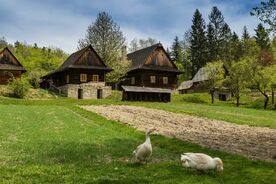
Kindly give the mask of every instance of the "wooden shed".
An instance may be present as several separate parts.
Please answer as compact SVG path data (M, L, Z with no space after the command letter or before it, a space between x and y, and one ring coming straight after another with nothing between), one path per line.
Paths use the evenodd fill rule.
M26 72L26 70L21 64L18 60L6 46L0 53L0 84L5 85L14 77L15 78L20 78L22 74Z
M90 45L70 55L68 58L58 69L51 72L42 78L43 82L42 81L41 86L45 88L49 88L57 90L63 94L68 97L81 99L85 98L89 99L101 98L105 98L111 94L111 88L105 84L105 74L113 70L105 65L105 64L93 48Z
M176 89L177 81L177 76L182 73L178 69L174 63L170 58L163 47L160 43L148 47L137 51L136 51L127 55L128 58L132 63L131 67L124 79L122 83L123 95L123 100L148 101L152 101L169 102L172 90Z
M202 67L204 68L200 68L193 78L190 80L182 82L177 89L179 94L199 93L202 92L209 92L208 88L204 85L204 81L208 81L209 79L207 73L206 68ZM231 99L232 97L230 90L227 88L219 88L221 89L216 89L214 96L219 99L219 100L224 101ZM228 72L224 66L222 67L224 68L226 73Z

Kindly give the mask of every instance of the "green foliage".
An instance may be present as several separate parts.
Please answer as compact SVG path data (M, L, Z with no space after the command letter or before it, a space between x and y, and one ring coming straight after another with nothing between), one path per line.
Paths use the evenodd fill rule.
M184 55L183 46L181 42L178 37L177 35L174 39L171 49L170 56L173 62L174 61L176 64L183 65Z
M217 89L221 88L223 83L224 78L224 74L223 63L220 61L215 62L207 63L208 64L204 67L205 73L206 71L207 79L209 80L206 80L203 82L202 83L209 91L211 95L211 102L214 103L214 94Z
M121 78L124 77L127 72L127 70L128 72L131 65L131 62L125 58L124 58L119 62L118 61L117 65L114 65L112 69L113 69L113 72L108 73L106 74L106 78L110 79L109 80L109 82L115 82L115 83L120 81Z
M9 49L10 49L20 62L27 71L27 72L34 71L32 70L39 71L40 75L44 75L53 70L54 70L63 63L68 56L65 52L60 49L56 48L48 48L42 47L44 48L37 47L37 48L32 46L25 43L22 43L17 41L14 45L8 44ZM4 48L5 47L0 44L0 50Z
M255 30L256 34L255 36L256 42L262 50L263 49L268 49L270 46L270 42L269 35L266 31L262 24L260 23Z
M190 60L192 64L192 75L194 76L198 70L202 67L206 65L207 59L207 40L205 30L205 22L201 14L197 8L193 16L191 30L190 49L191 56L190 54Z
M276 31L276 15L275 11L276 7L276 3L275 0L268 0L266 1L261 1L261 4L257 7L253 8L252 12L251 10L251 15L256 16L262 21L270 26L269 31L271 31L274 35Z
M34 71L29 72L28 79L29 83L31 84L34 89L36 89L40 87L40 83L39 85L40 81L41 73L38 71L32 70Z
M230 90L232 94L237 100L237 101L236 105L239 106L240 104L239 102L241 94L248 91L249 90L248 87L250 85L252 74L251 70L251 66L250 61L251 63L251 58L245 58L233 63L228 69L228 74L225 79L224 81L224 85Z
M125 47L125 38L119 26L113 21L112 17L105 12L100 12L95 20L92 24L88 26L87 33L84 39L79 40L79 48L83 48L89 45L93 47L108 67L115 69L106 77L106 81L109 82L119 81L122 72L117 70L118 69L117 65L122 66L121 61L123 57L122 51Z
M18 78L11 79L13 80L9 83L9 88L11 89L12 93L12 95L18 98L22 98L26 97L27 94L31 86L30 85L28 81L24 75L20 78L22 79Z
M252 83L255 88L263 95L265 99L264 102L264 109L266 109L268 104L269 98L268 92L271 90L271 87L274 82L272 82L274 77L274 73L272 76L271 72L276 72L276 71L270 69L270 67L264 67L257 64L255 63L257 62L253 62L252 66L251 66L253 71L252 74ZM274 67L273 68L274 70Z
M208 58L208 62L212 61L216 61L225 59L225 57L224 57L229 41L231 35L231 31L228 25L225 23L224 18L221 11L215 6L214 6L211 11L210 15L209 16L209 22L207 30L208 48L208 52L209 56Z
M243 29L242 36L242 40L245 41L249 40L250 39L250 35L248 31L246 26L244 26Z

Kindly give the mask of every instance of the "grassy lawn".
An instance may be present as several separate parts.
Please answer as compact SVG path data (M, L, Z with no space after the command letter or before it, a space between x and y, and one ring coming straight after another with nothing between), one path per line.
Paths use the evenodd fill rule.
M212 150L175 139L171 139L156 135L152 136L153 152L153 157L151 162L146 165L134 164L131 154L134 148L140 143L144 141L144 134L126 126L113 121L109 121L104 118L71 105L77 101L70 100L60 100L40 102L35 105L25 105L27 102L23 100L16 105L0 105L0 183L119 183L185 183L190 184L194 183L211 184L215 183L264 184L276 183L276 164L259 161L252 161L243 157ZM204 152L211 155L221 157L224 162L225 171L221 174L217 174L213 172L203 175L191 170L187 170L179 166L179 157L182 152ZM96 101L82 101L82 103L91 103ZM98 103L107 103L107 101L98 101ZM169 108L173 108L172 104L167 104ZM162 104L159 108L164 108ZM59 105L52 105L60 103Z
M218 101L214 104L209 104L209 95L207 94L178 95L173 95L172 102L168 103L160 103L138 102L121 102L121 93L117 92L113 92L113 96L107 99L95 100L79 100L64 98L41 100L23 100L8 98L0 98L0 104L31 105L54 105L52 104L63 106L81 105L102 104L130 105L142 106L150 108L155 108L173 112L189 114L212 119L222 120L238 124L244 124L252 126L268 127L272 128L276 128L276 111L241 107L235 107L232 103L232 101L228 102L220 102Z

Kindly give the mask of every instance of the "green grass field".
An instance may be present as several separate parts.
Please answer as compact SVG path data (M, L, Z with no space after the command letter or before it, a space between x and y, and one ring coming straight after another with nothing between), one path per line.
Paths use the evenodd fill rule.
M210 104L209 99L210 98L208 94L200 94L178 95L173 95L172 102L168 103L161 103L139 102L121 102L121 92L113 92L113 96L107 99L95 100L79 100L64 98L53 99L37 100L23 100L8 98L0 98L0 104L28 105L54 105L52 104L63 106L81 105L100 104L132 105L148 107L149 108L155 108L173 112L188 114L204 117L212 119L228 121L229 122L239 124L244 124L252 126L268 127L272 128L276 128L276 110L268 110L249 108L247 106L237 107L232 103L234 101L226 102L220 102L218 101L214 104Z
M1 100L2 104L7 105L0 105L0 138L0 183L119 183L184 183L191 184L195 183L210 184L217 183L262 184L266 183L270 184L276 182L276 164L260 161L253 161L243 157L204 148L187 142L156 135L152 135L153 155L151 162L145 165L134 164L132 153L136 146L144 141L144 134L126 126L106 119L95 114L78 108L73 104L110 103L120 103L113 99L93 101L89 100L78 101L68 99L60 100L33 101L21 100ZM179 164L179 157L182 152L204 152L211 155L221 157L224 162L224 171L221 175L214 172L206 174L200 174L195 171L182 168ZM175 111L177 104L168 104L167 110ZM166 104L153 103L152 106L164 109ZM150 103L133 103L137 105L150 106ZM179 106L179 110L185 107Z

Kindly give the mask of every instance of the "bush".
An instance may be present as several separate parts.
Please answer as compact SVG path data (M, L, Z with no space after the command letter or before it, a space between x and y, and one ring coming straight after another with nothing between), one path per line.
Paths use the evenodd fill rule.
M9 84L9 86L13 96L19 98L24 98L27 94L31 86L30 85L27 79L23 77L20 79L21 78L13 79Z
M40 72L36 71L31 71L28 76L28 80L30 84L31 84L34 89L36 89L40 87L40 76L41 76Z

